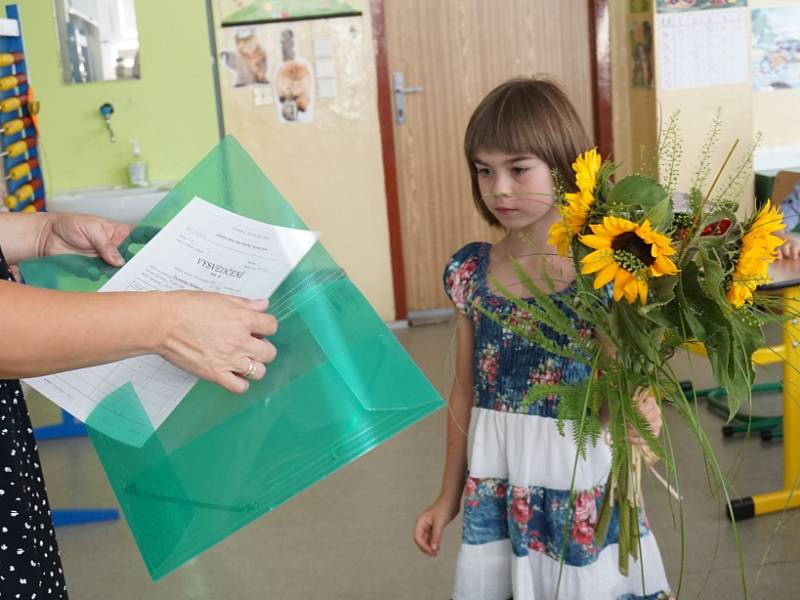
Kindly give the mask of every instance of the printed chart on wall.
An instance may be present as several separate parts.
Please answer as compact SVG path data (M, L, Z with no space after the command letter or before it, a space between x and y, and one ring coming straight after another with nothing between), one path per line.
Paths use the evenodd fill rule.
M752 10L752 44L753 88L757 91L767 91L796 88L800 87L800 6L787 6Z
M290 21L307 19L357 16L362 14L362 0L219 0L220 10L223 26L231 26L247 24L266 23L278 21Z
M748 5L747 0L657 0L656 5L658 13L675 13L711 9L720 9L736 7L745 7ZM630 0L633 2L637 0Z
M662 0L659 0L657 51L659 71L659 87L663 90L670 90L747 83L749 75L749 45L748 41L749 9L738 3L705 2L699 1L692 3L692 9L661 11ZM713 4L735 7L716 10L701 10ZM671 4L664 0L663 5Z

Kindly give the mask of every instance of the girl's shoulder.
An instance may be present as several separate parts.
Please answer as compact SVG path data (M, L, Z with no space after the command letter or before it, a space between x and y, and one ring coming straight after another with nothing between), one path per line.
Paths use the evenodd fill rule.
M469 301L476 284L485 272L491 244L484 242L473 242L466 245L453 254L446 264L443 276L443 280L445 291L458 310L468 315L472 312Z
M480 262L484 257L488 257L492 245L487 242L470 242L455 252L448 261L447 266L462 264L469 261L475 261Z

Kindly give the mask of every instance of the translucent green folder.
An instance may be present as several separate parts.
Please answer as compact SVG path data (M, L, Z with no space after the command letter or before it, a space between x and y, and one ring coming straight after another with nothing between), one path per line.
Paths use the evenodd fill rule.
M92 440L151 575L155 580L417 421L443 406L442 400L358 290L318 243L271 298L270 312L279 316L279 333L272 338L280 353L263 381L254 383L246 394L238 397L204 381L197 384L172 414L141 448L122 443L92 427L96 411L86 420ZM123 246L124 253L134 254L137 240L148 239L196 195L245 216L277 225L306 228L301 220L237 142L229 136L201 162L146 217ZM115 270L94 259L73 256L42 259L22 265L26 283L65 290L97 290ZM126 385L102 401L115 411L144 412L131 385Z

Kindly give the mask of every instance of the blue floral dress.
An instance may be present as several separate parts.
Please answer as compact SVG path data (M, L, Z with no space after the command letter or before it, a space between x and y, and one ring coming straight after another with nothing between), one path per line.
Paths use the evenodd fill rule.
M522 400L532 385L577 382L589 377L590 367L552 354L512 333L474 308L476 304L495 315L524 319L518 308L488 287L487 274L491 244L471 243L460 250L450 259L444 274L445 289L455 306L472 320L474 327L473 379L475 402L470 423L462 546L459 553L454 594L454 600L552 600L557 588L560 600L594 598L602 599L667 598L668 585L658 547L642 512L641 563L632 560L627 578L618 572L618 519L615 513L602 547L594 541L594 531L610 466L610 451L605 443L587 447L587 457L578 461L574 485L576 496L568 523L568 501L576 450L570 430L563 437L556 428L557 396L522 407ZM572 286L552 296L582 335L592 336L592 332L565 304ZM564 345L568 339L542 327L546 335ZM561 553L566 559L558 585Z

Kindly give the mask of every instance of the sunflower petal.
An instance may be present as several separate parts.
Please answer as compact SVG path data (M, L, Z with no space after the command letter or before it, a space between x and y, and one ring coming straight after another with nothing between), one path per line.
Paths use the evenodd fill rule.
M629 281L633 277L630 273L624 269L620 268L617 272L615 276L614 287L614 300L618 301L622 298L625 287Z
M581 236L580 239L581 243L591 248L598 249L610 249L613 238L600 235L599 236L595 230L595 234L589 234Z
M623 291L625 298L630 304L634 304L636 300L638 292L638 285L636 279L632 277L625 286Z
M654 277L676 274L678 270L677 266L669 259L663 256L658 256L650 268L651 272Z
M614 279L616 272L621 268L613 261L605 267L597 274L593 285L594 289L600 289Z
M642 305L647 304L648 296L648 286L646 278L642 278L637 280L638 286L639 298Z

